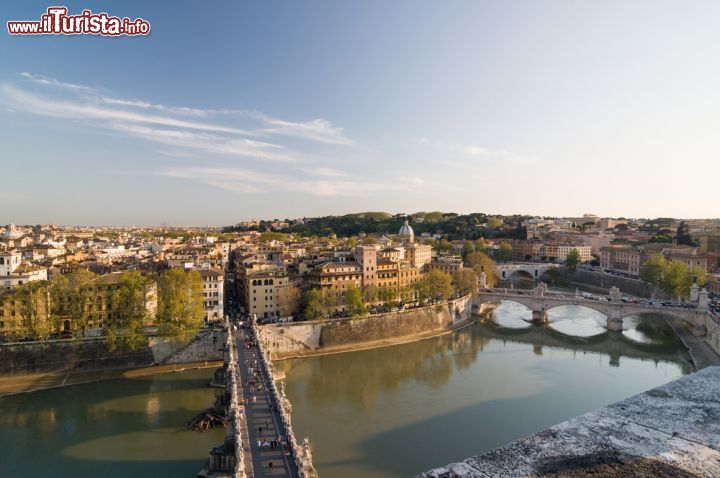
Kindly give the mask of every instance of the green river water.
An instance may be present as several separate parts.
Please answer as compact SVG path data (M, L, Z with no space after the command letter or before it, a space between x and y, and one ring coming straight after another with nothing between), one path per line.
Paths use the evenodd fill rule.
M282 361L277 365L287 373L287 391L292 404L293 425L299 439L309 436L313 445L315 465L321 477L364 478L406 477L424 470L481 453L530 433L674 379L690 371L684 360L683 346L666 325L656 317L628 319L623 334L607 334L602 327L604 317L588 309L569 306L550 310L551 324L545 328L528 326L529 311L518 304L502 303L490 324L474 325L451 334L402 345L348 353ZM209 406L218 390L206 387L213 370L198 370L123 380L108 381L0 398L0 476L59 477L193 477L202 468L209 449L223 441L224 429L202 433L183 431L183 424L201 410Z

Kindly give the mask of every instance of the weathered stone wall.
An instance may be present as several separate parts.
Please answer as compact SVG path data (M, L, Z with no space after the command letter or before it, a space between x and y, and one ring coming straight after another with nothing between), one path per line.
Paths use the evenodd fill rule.
M59 341L50 341L8 344L0 345L0 375L10 375L59 371L72 372L103 369L139 367L153 365L153 354L148 346L135 351L109 351L103 339L97 340Z
M75 372L93 370L142 367L160 364L175 364L223 360L222 346L224 342L223 332L219 331L202 331L189 344L182 344L162 338L150 337L147 345L134 351L122 350L109 351L103 339L61 340L5 344L0 344L0 376L7 375L54 372Z
M614 286L618 287L623 293L635 296L648 298L653 297L660 299L666 299L667 295L660 289L642 281L583 270L579 270L569 276L569 280L580 284L592 286L607 290Z
M705 340L716 353L720 355L720 319L709 315L706 321L707 336L706 334Z
M150 343L153 353L155 363L161 364L175 364L190 363L212 361L223 361L223 348L225 341L225 332L219 329L217 330L203 330L189 343L178 350L178 344L166 339L151 339Z
M343 347L359 344L444 331L463 323L470 318L472 310L472 302L469 295L449 302L424 308L383 314L360 318L350 318L334 320L260 326L260 338L275 356L279 357L309 352L313 350Z

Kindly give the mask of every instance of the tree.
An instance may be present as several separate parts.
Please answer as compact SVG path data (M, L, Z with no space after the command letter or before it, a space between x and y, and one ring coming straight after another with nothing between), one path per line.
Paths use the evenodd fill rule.
M689 228L685 222L686 221L681 221L678 227L676 232L676 236L677 244L695 246L696 244L690 235Z
M470 293L474 296L478 293L478 277L473 269L463 268L456 273L453 279L455 290L462 295Z
M474 252L475 248L474 244L470 241L466 241L463 245L462 257L464 258L469 254L473 252Z
M384 287L379 289L378 294L378 299L386 306L390 308L394 307L397 299L397 295L396 291L392 288L388 287Z
M580 260L580 252L576 249L571 250L566 256L565 263L565 269L571 271L575 271Z
M197 333L204 317L203 293L202 278L197 270L186 271L178 268L172 268L161 275L158 280L158 304L157 317L160 333L167 336L192 335Z
M347 310L351 316L355 317L367 314L367 310L364 305L362 298L362 294L358 287L353 284L349 284L345 291L345 301Z
M448 239L442 239L432 242L432 246L435 251L440 252L448 252L452 250L452 245L446 240Z
M671 294L677 297L688 297L691 286L694 280L701 286L705 281L705 271L701 269L689 268L685 262L674 260L668 261L663 255L654 255L644 264L641 270L641 278L646 281L658 286L663 289L666 293Z
M147 306L150 292L151 285L149 280L136 271L123 272L119 279L118 286L112 293L113 317L107 329L106 341L110 350L122 347L135 350L145 343L144 327L150 318L150 314Z
M447 300L453 293L452 277L448 274L433 268L426 276L429 297L434 300Z
M666 266L666 260L664 256L658 254L650 257L641 268L640 274L640 278L645 281L655 285L660 285L663 276L663 272Z
M490 230L494 230L500 228L503 224L503 219L493 217L488 219L487 224L487 228Z
M465 261L466 265L474 270L478 277L484 272L486 276L486 283L488 287L493 287L497 280L495 265L495 262L486 254L482 252L475 252L468 255Z
M297 313L300 305L300 289L289 283L287 286L281 287L278 291L278 303L281 317L289 317Z
M303 311L304 315L307 320L318 320L324 317L323 308L323 297L322 292L318 289L308 289L303 295Z
M90 312L94 309L99 296L91 285L98 275L85 269L77 269L69 273L55 276L50 283L50 293L53 315L60 320L69 320L73 331L80 331L80 337L84 335L91 316Z
M501 243L499 248L496 252L496 258L500 261L510 261L512 258L512 246L506 242Z
M30 338L36 340L44 340L49 338L52 332L57 330L56 324L52 323L52 319L49 308L49 295L48 286L45 281L30 281L15 288L14 295L14 300L19 304L17 309L21 319L21 325L23 338Z

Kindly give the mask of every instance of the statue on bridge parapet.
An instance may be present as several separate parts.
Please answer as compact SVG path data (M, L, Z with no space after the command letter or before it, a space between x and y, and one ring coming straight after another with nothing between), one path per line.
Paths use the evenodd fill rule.
M612 303L613 302L620 302L621 300L622 295L619 288L617 286L613 286L610 288L609 295Z
M479 284L480 288L484 289L487 288L487 277L484 271L484 266L479 277Z
M699 292L698 296L698 300L697 307L700 310L709 310L709 299L708 292L706 288L704 288Z
M537 287L533 290L533 294L537 297L543 297L545 292L547 292L547 286L544 282L540 282Z
M690 295L689 299L691 303L697 303L699 302L699 298L700 290L698 285L697 282L693 282L693 283L690 288Z

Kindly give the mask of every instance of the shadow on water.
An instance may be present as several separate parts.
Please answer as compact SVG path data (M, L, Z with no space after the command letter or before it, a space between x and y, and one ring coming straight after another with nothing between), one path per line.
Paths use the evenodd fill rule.
M485 452L529 434L539 431L554 423L548 415L555 416L545 409L546 401L538 401L536 394L528 397L490 401L435 416L404 426L366 437L360 444L364 455L371 456L380 456L384 458L381 462L374 462L375 471L385 476L408 477L423 471ZM320 470L336 466L336 462L324 463ZM328 471L331 476L340 470L336 468ZM437 437L443 437L443 444L438 444ZM387 455L388 448L393 450L392 456ZM428 436L428 430L433 430L433 436Z
M46 477L69 476L140 477L149 476L194 476L203 465L208 450L222 441L224 430L220 429L201 434L183 429L184 424L198 412L211 404L217 390L206 387L213 371L203 370L77 385L65 388L0 398L0 442L4 445L0 450L0 475Z
M667 343L638 343L618 334L604 333L589 337L571 337L547 327L535 326L519 329L501 327L490 322L476 325L449 335L407 344L346 354L330 355L280 362L288 373L287 388L293 407L294 427L301 436L309 435L315 446L315 463L321 476L370 477L403 477L489 450L520 437L658 385L690 371L679 355L685 349L674 341Z

